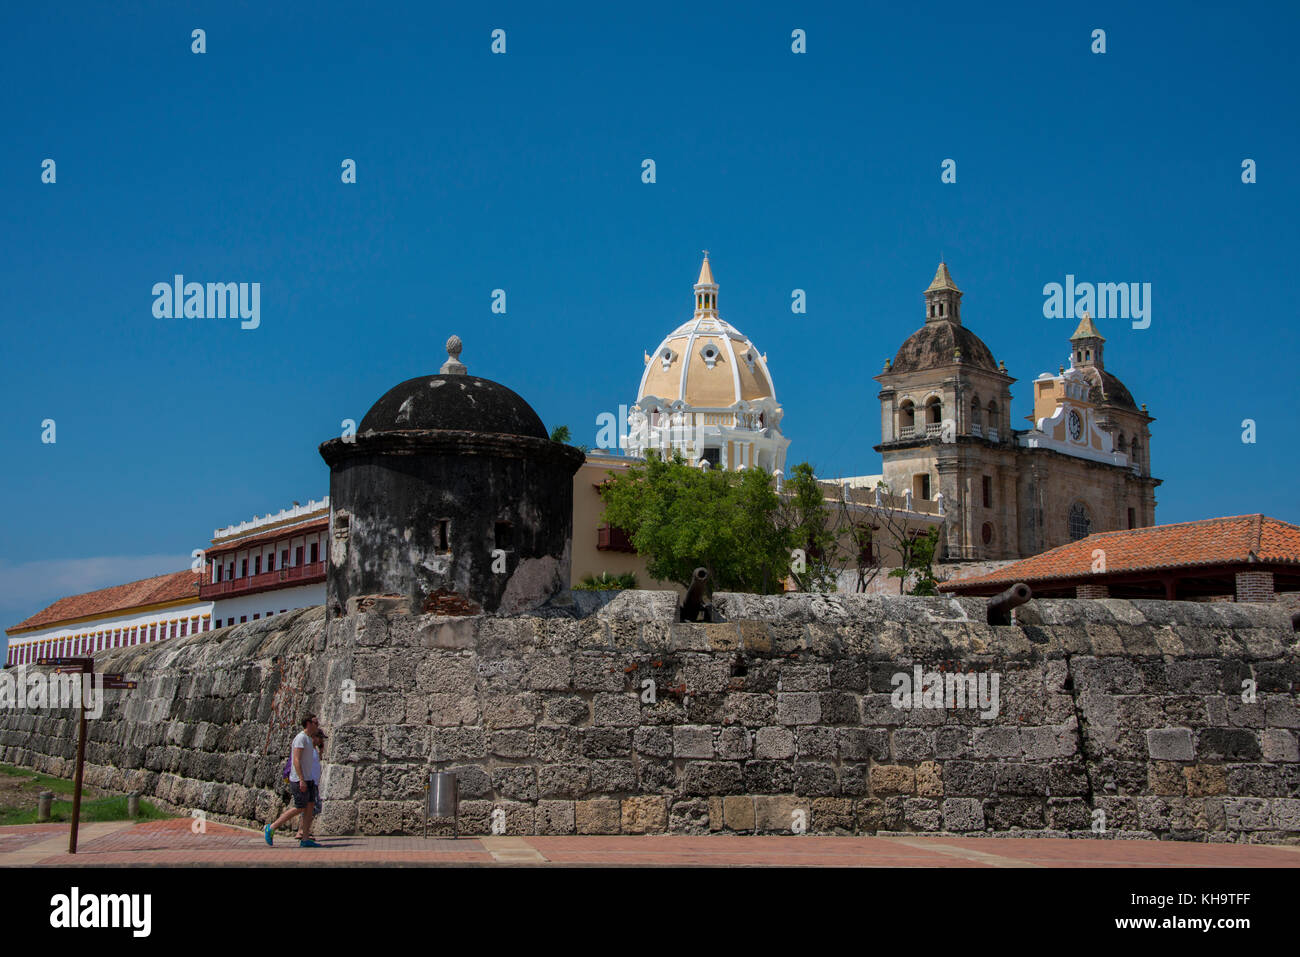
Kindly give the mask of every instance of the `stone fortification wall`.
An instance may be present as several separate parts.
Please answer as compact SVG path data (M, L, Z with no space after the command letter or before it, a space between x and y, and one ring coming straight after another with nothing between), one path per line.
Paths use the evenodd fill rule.
M741 831L1015 833L1270 842L1300 840L1300 713L1296 699L1297 649L1287 616L1274 605L1055 600L1030 602L1010 627L988 626L980 599L853 596L715 596L727 624L679 624L672 593L625 592L601 607L557 609L551 617L412 617L399 599L366 600L326 627L320 608L117 654L100 667L138 673L141 687L92 726L89 780L106 786L140 789L176 807L244 821L268 818L277 805L273 792L299 710L315 709L330 737L324 785L326 833L418 833L427 771L455 770L460 780L461 833L613 833ZM9 714L0 719L0 751L5 760L66 774L74 753L68 716ZM899 707L898 678L928 673L998 677L997 708Z

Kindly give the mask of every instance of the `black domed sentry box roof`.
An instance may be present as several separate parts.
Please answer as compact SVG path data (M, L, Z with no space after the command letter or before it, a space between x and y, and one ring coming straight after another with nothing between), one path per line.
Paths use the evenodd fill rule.
M548 437L541 419L526 401L511 389L491 380L463 374L438 374L410 379L392 388L375 403L361 421L358 432L377 432L446 430L520 436L543 439Z

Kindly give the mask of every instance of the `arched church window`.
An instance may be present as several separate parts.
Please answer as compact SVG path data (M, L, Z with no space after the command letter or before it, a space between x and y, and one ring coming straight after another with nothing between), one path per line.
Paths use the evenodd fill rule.
M1126 442L1124 434L1120 432L1117 437L1117 450L1121 452L1126 451Z
M981 425L981 408L979 399L976 397L972 399L970 413L971 424L977 426Z
M992 428L998 428L998 406L995 400L990 400L987 407L987 423Z
M1070 507L1068 515L1068 525L1069 537L1073 542L1087 537L1091 532L1091 520L1086 506L1081 502L1075 502Z
M900 428L912 428L915 424L915 409L913 404L909 399L899 405L899 424Z
M927 424L939 424L942 420L942 401L937 397L931 397L926 404L926 418Z

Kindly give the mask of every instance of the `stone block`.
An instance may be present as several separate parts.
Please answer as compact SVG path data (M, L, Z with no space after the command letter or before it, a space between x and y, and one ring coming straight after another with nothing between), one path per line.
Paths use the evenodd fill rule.
M746 795L730 795L720 798L721 814L721 820L727 829L744 832L753 831L756 823L754 798Z
M704 726L680 726L672 728L673 746L673 756L679 758L697 758L708 759L714 757L713 732L711 728Z
M621 823L623 833L633 834L662 833L667 829L668 811L667 799L659 796L626 797L622 802L622 816Z
M1192 734L1188 728L1166 728L1146 730L1147 750L1152 760L1165 761L1190 761L1194 759Z
M1261 732L1260 738L1264 760L1273 763L1291 763L1300 762L1300 748L1298 748L1296 735L1291 731L1283 729L1269 729Z
M590 709L588 705L582 698L574 696L553 696L546 699L544 706L543 721L551 724L576 725L585 723L590 716Z
M811 830L818 832L841 832L850 833L854 830L855 820L853 800L843 798L821 797L812 800Z
M540 800L536 806L537 834L542 835L569 835L574 833L576 828L575 817L575 802L566 800Z
M716 745L718 757L725 760L740 760L750 757L753 751L753 744L751 734L745 727L724 727L719 734Z
M976 798L948 798L942 802L943 830L955 832L964 832L982 830L985 825L983 802Z
M873 796L878 796L890 794L909 794L915 792L915 771L911 767L895 765L872 765L869 776L870 789Z
M923 797L936 798L944 796L941 767L937 762L927 761L919 764L915 769L916 777L916 795Z
M816 724L821 718L820 696L812 693L794 692L794 693L777 693L777 705L775 723L782 725L807 725Z
M762 759L783 759L792 758L795 753L795 736L793 731L782 727L763 727L756 731L754 737L754 757Z
M610 835L620 833L621 821L621 803L617 800L605 799L579 801L575 802L575 826L578 834L597 835Z
M793 826L798 819L803 821L805 828L809 823L810 804L807 800L790 796L758 796L754 798L755 826L757 833L793 833ZM796 817L796 812L800 812L800 816Z
M594 696L592 710L592 721L594 725L617 727L634 727L640 724L641 718L640 698L636 693L615 694L611 693L602 693Z

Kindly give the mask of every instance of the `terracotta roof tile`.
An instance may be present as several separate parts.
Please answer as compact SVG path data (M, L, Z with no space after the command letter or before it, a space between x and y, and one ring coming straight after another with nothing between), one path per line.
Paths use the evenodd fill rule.
M1300 527L1259 514L1253 514L1095 534L981 575L950 582L940 586L943 591L958 591L968 587L1082 577L1097 577L1091 574L1094 550L1101 549L1105 554L1106 574L1254 562L1300 563Z
M40 612L9 628L7 632L43 627L65 621L187 598L198 600L200 573L189 569L67 597L61 598Z

